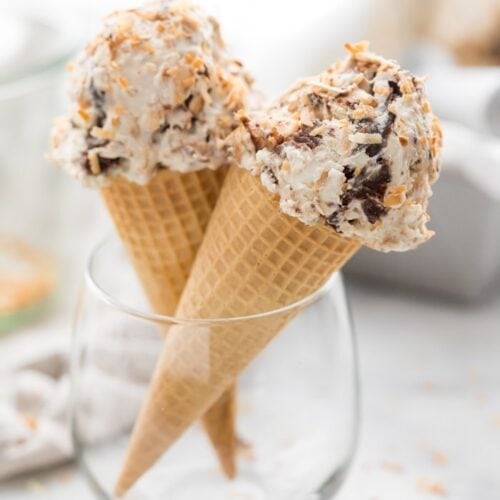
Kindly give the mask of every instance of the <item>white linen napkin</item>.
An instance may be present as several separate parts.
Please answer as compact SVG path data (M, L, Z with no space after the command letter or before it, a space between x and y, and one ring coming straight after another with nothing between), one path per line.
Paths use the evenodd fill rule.
M71 390L68 372L69 356L69 323L66 318L40 327L34 327L2 340L0 362L0 480L22 473L33 471L66 461L74 455L70 435L68 404ZM127 324L112 324L101 325L99 346L93 353L92 360L81 373L82 393L78 414L79 431L83 441L88 444L110 439L130 429L134 422L147 386L154 365L161 341L160 337L147 342L136 331L137 325L133 326L134 332L127 331ZM123 366L128 366L124 375Z

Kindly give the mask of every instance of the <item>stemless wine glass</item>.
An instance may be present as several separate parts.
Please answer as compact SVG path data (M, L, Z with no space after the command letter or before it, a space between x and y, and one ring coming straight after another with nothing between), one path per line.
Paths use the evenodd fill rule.
M83 470L97 496L104 499L113 498L114 485L123 462L130 434L146 393L149 381L169 327L181 324L186 334L200 336L206 343L208 357L211 332L220 325L248 323L257 325L270 316L287 314L296 309L297 315L248 367L238 380L236 425L240 444L237 458L238 474L234 480L226 479L218 467L216 456L200 424L194 423L181 437L136 484L124 498L132 500L223 500L228 499L265 500L320 500L332 498L340 487L353 456L358 430L358 400L357 367L354 337L341 276L336 275L323 287L301 301L273 311L256 311L251 317L185 320L157 315L151 311L124 250L116 237L109 237L95 249L89 260L82 294L75 319L72 364L72 431L76 452Z

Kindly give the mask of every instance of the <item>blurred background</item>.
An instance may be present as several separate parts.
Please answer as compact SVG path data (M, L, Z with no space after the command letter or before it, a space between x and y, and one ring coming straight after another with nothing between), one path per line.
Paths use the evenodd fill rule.
M429 98L445 129L444 169L430 206L435 239L413 253L388 256L362 250L345 270L359 341L363 395L363 431L355 469L340 498L346 500L408 500L440 496L460 500L500 500L500 395L500 42L500 0L307 0L255 0L248 2L197 0L219 18L230 50L245 63L271 100L301 76L317 73L343 55L343 42L369 39L374 50L396 59L417 74L428 75ZM72 456L66 429L67 359L71 316L88 252L111 227L96 195L44 162L51 119L64 109L64 72L68 60L97 28L100 17L111 10L141 3L121 0L0 0L0 498L91 498L72 465L60 467Z

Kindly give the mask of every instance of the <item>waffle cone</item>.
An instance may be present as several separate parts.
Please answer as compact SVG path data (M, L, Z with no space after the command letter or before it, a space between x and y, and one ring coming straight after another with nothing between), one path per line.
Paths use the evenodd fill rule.
M101 190L101 194L121 239L125 246L151 305L157 313L167 315L174 314L219 194L226 170L211 171L207 169L184 174L162 169L153 178L150 183L144 186L129 181L123 178L115 178L112 183Z
M361 246L358 242L338 236L331 228L324 226L307 227L296 219L283 214L258 180L242 169L234 168L228 175L177 310L177 316L184 318L217 318L238 317L283 307L309 295L323 285ZM170 331L150 386L149 392L133 433L123 467L116 486L117 495L123 495L182 434L196 420L230 387L234 380L299 311L294 308L274 314L259 316L249 320L201 326L177 325ZM139 467L137 456L142 460Z
M227 169L209 170L182 174L162 169L147 186L142 186L117 177L109 186L102 189L101 193L116 228L127 250L140 281L151 305L157 313L168 315L174 314L219 194ZM216 451L223 470L230 477L234 476L235 440L233 390L229 391L206 412L203 418L205 429Z

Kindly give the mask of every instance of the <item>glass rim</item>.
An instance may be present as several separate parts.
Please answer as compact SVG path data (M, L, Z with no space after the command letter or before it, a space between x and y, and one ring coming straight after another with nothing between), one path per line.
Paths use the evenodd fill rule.
M147 321L157 323L162 323L170 325L182 325L205 326L217 324L239 323L247 321L254 321L287 313L295 309L299 310L316 302L330 293L339 277L340 271L333 273L327 282L305 297L296 301L281 307L269 310L241 316L231 316L219 318L185 318L174 316L165 315L139 309L123 302L115 297L101 286L94 277L92 269L100 251L111 241L116 238L121 244L121 240L113 234L107 234L92 250L87 260L84 276L84 281L86 285L92 292L97 299L109 306L130 316Z

